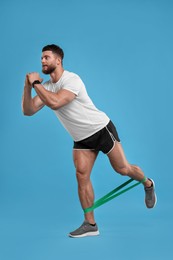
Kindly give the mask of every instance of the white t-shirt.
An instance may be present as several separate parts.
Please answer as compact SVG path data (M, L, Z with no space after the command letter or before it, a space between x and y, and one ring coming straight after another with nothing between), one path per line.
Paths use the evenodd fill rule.
M61 89L65 89L74 93L77 96L71 102L66 105L54 111L56 115L60 121L72 137L74 141L79 141L84 139L92 135L97 132L103 128L108 124L110 119L108 117L105 113L97 109L93 103L88 95L84 84L78 75L71 72L65 70L62 75L58 82L54 83L50 80L44 83L44 87L48 90L52 92L57 92Z

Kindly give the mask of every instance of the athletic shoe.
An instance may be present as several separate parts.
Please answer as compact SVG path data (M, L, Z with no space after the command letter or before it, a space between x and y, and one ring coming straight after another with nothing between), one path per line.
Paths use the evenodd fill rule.
M157 201L157 198L155 192L155 185L153 180L152 179L148 179L152 182L152 186L150 187L146 187L144 188L145 192L145 203L147 208L152 208L156 205Z
M69 233L69 237L77 238L89 236L95 236L99 235L99 231L96 223L94 226L89 223L89 222L85 220L81 226L77 229L74 231Z

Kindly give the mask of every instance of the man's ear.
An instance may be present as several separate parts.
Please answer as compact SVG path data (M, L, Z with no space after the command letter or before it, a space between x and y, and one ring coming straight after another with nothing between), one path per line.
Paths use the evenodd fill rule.
M60 65L62 63L62 59L59 57L57 57L57 65Z

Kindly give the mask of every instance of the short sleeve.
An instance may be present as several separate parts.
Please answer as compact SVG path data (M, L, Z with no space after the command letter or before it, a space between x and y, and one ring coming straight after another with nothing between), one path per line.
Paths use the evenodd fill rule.
M64 89L68 90L72 92L73 92L77 97L79 93L83 84L83 83L79 77L75 76L71 77L67 79L65 79L62 85L62 89Z
M50 81L45 82L43 83L43 87L47 90L50 90Z

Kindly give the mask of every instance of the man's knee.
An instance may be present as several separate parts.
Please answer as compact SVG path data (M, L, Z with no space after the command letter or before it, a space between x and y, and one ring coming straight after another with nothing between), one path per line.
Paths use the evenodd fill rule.
M76 173L77 177L82 178L87 175L88 169L87 164L85 162L81 162L77 164L76 167Z
M90 177L90 172L89 172L86 164L81 164L77 166L76 169L76 177L79 185L83 185L84 183L84 185L89 181Z

